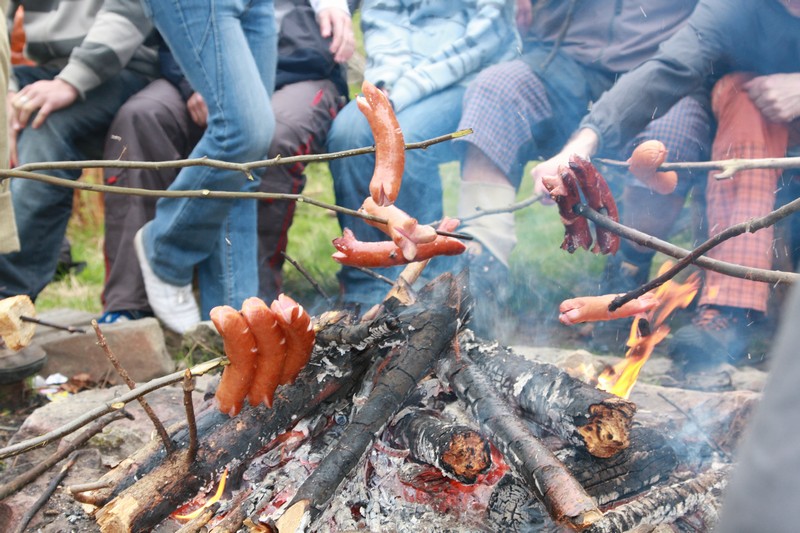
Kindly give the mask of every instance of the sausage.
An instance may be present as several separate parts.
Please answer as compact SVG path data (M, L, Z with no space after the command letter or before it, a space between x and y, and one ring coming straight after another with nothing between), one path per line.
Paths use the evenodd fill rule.
M414 258L410 261L404 257L401 249L391 241L367 242L357 240L351 230L345 228L343 236L333 240L334 247L338 250L331 256L335 261L348 266L358 266L366 268L373 268L395 266L428 259L441 255L458 255L466 251L466 245L456 238L440 235L432 242L418 245ZM438 230L451 232L455 230L460 222L458 219L452 219L445 217L440 224Z
M648 293L628 302L611 313L607 308L618 295L612 294L597 296L580 297L566 300L559 305L559 319L562 324L571 325L587 322L613 320L632 316L649 311L659 304L659 300L652 294Z
M575 213L572 208L580 202L580 195L576 178L572 170L563 165L559 168L557 176L546 176L542 178L542 182L559 208L559 213L565 228L565 236L561 248L571 253L580 248L589 249L593 240L587 219Z
M573 154L569 161L569 166L575 175L589 207L607 216L616 222L620 221L617 207L608 184L593 164L587 160ZM591 250L595 253L610 254L616 254L619 248L620 242L619 236L601 226L595 225L596 237L596 246Z
M374 172L369 185L370 195L374 202L380 206L387 206L392 204L396 201L401 185L405 161L405 148L404 137L391 104L385 93L374 85L365 80L362 84L362 91L363 95L356 98L357 105L368 121L375 140L375 165Z
M257 297L250 297L242 303L242 314L254 337L258 351L254 374L247 397L250 405L255 406L263 401L268 407L272 406L275 391L280 381L287 354L286 340L282 329L274 313L264 301Z
M222 377L216 392L216 398L219 404L220 411L231 416L237 415L243 407L244 400L250 389L256 365L257 346L255 338L241 313L229 306L216 306L210 312L210 317L223 339L225 353L230 362L223 371Z
M310 359L315 339L315 332L311 322L311 318L302 306L286 295L280 294L277 299L272 302L271 308L283 331L286 341L286 357L279 382L281 384L293 383L299 373Z
M634 150L631 156L627 161L631 174L653 191L663 195L671 194L676 189L678 177L675 171L660 172L656 170L665 162L668 151L663 143L657 140L648 140L638 145Z
M386 206L380 206L370 197L366 197L360 209L370 215L386 219L389 224L384 224L365 219L366 223L383 231L392 238L394 242L402 251L403 256L409 261L413 260L417 253L417 245L432 242L436 239L437 235L436 231L432 226L419 224L417 220L394 205Z

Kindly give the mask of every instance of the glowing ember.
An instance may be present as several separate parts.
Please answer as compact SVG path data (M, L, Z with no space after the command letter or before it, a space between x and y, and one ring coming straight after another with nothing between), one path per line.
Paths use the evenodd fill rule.
M598 378L598 388L627 399L637 379L641 369L654 350L655 346L669 335L670 329L664 322L675 309L687 307L694 298L699 288L699 276L693 272L683 284L670 280L655 289L655 295L660 303L643 317L639 316L634 321L627 344L628 348L625 359L613 366L607 367ZM666 262L660 269L658 275L664 274L673 264Z
M224 491L228 472L227 467L223 472L220 479L218 487L214 495L200 507L191 513L186 515L174 515L174 518L181 520L190 520L198 516L206 509L218 501L219 501Z

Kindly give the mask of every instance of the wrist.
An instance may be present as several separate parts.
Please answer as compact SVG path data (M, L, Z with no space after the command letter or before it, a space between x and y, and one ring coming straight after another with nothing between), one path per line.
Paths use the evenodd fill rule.
M569 155L573 154L577 154L582 157L587 159L592 157L596 153L599 146L599 137L595 131L589 128L580 128L572 137L564 147L563 152Z

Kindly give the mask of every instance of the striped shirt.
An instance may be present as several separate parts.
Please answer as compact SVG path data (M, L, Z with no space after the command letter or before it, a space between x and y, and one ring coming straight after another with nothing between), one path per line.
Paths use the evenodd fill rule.
M361 22L367 59L365 78L371 82L386 87L397 112L429 95L456 84L465 84L478 72L489 65L519 56L520 42L514 19L515 0L363 0L361 8Z
M146 16L139 0L14 0L8 11L12 16L20 4L25 8L24 28L26 36L25 56L41 66L61 69L57 77L75 87L83 99L88 91L100 85L125 68L153 77L158 76L157 59L157 49L154 42L146 41L152 29L152 24ZM12 82L11 90L17 89Z

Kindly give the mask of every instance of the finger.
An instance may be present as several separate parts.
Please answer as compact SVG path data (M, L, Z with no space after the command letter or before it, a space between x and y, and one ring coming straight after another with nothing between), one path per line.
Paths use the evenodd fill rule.
M31 115L36 108L29 102L17 110L16 118L19 126L18 131L26 127Z
M9 164L11 168L18 166L17 142L17 134L16 130L11 130L13 131L9 131Z
M36 129L42 125L45 121L53 109L52 105L49 103L45 103L39 110L34 119L32 124L32 128Z
M330 15L327 13L320 15L319 25L320 27L320 33L323 38L326 38L330 36L332 31L331 24Z

